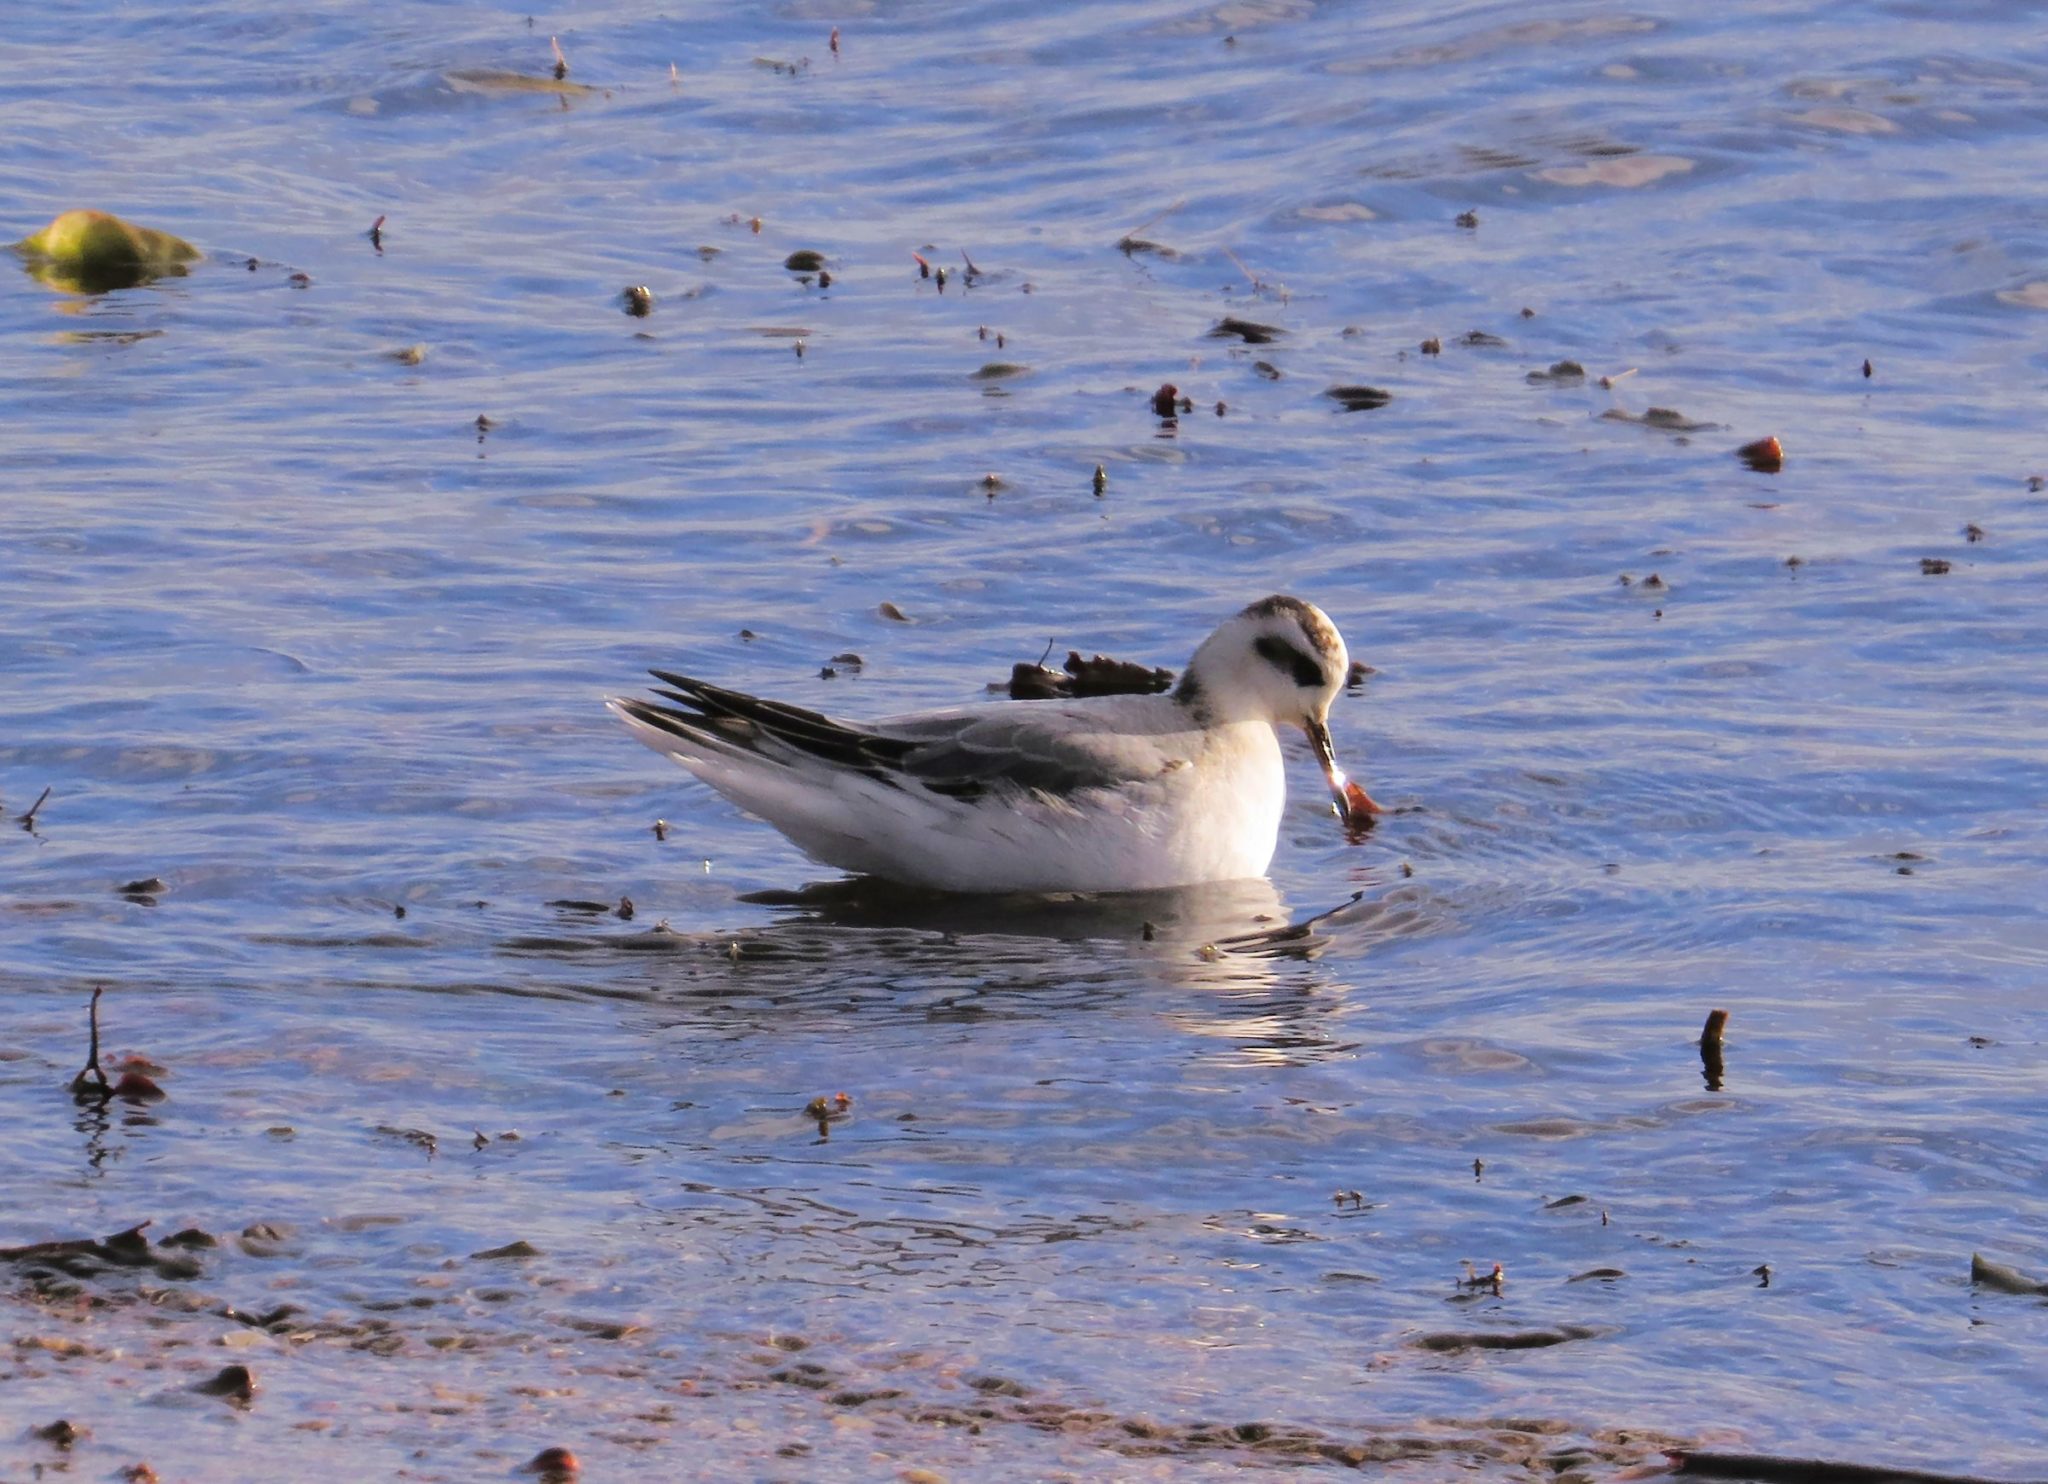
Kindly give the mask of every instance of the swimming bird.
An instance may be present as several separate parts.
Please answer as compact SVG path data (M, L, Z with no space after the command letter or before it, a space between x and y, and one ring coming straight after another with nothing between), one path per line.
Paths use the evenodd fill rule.
M1286 789L1278 726L1304 730L1343 823L1362 826L1379 807L1339 770L1326 717L1350 669L1345 642L1323 611L1296 598L1275 595L1245 607L1203 640L1171 693L989 703L853 723L657 669L662 702L613 697L606 703L642 742L669 757L825 864L914 886L961 892L1116 892L1163 889L1264 875L1274 853Z

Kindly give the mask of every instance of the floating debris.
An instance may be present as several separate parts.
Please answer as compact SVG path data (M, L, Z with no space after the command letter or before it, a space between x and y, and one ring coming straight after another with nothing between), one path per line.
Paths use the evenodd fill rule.
M563 1446L552 1446L543 1449L521 1467L521 1472L538 1475L545 1484L560 1484L580 1474L580 1462L572 1451Z
M1268 361L1261 360L1254 362L1253 371L1264 379L1275 381L1282 379L1283 374L1278 367Z
M1617 408L1608 408L1600 414L1602 420L1620 421L1669 432L1688 433L1717 429L1720 425L1714 423L1694 420L1673 409L1652 406L1639 415Z
M1920 570L1923 575L1948 575L1952 569L1952 563L1946 559L1929 557L1920 559Z
M1506 1284L1504 1264L1495 1261L1488 1273L1481 1274L1471 1261L1465 1260L1460 1263L1464 1273L1456 1286L1464 1289L1490 1288L1497 1293Z
M464 69L443 73L443 79L453 91L463 94L494 95L539 94L553 95L564 99L599 95L601 90L586 84L566 80L566 71L554 76L536 76L504 70L486 69Z
M1054 670L1041 664L1021 663L1014 666L1008 684L989 687L993 690L1006 690L1012 700L1071 698L1134 694L1157 694L1170 688L1175 678L1174 671L1120 660L1097 654L1084 659L1078 651L1070 651L1061 670Z
M978 381L991 381L1011 379L1029 374L1031 368L1022 364L1003 361L987 362L970 374L970 379Z
M1177 418L1179 407L1179 389L1174 383L1164 383L1156 390L1151 399L1151 408L1154 414L1162 419L1173 420Z
M1953 1474L1912 1468L1837 1462L1831 1460L1693 1450L1671 1446L1666 1452L1673 1474L1720 1478L1752 1484L1999 1484L1982 1476Z
M1583 381L1586 375L1585 368L1577 361L1561 360L1554 363L1546 370L1528 372L1526 378L1530 383L1550 383Z
M878 605L877 613L880 618L895 622L910 622L907 616L894 602L884 601Z
M1717 1008L1711 1011L1705 1022L1698 1044L1703 1066L1703 1072L1707 1090L1717 1092L1722 1090L1725 1071L1723 1056L1723 1037L1730 1013L1725 1009Z
M1227 315L1215 325L1208 334L1212 338L1237 338L1248 344L1265 344L1273 342L1286 333L1282 328Z
M816 1123L820 1138L829 1138L831 1124L849 1116L853 1101L848 1093L841 1091L828 1098L822 1095L810 1099L804 1111L806 1117Z
M1098 463L1095 467L1091 482L1094 494L1098 497L1104 495L1108 482L1108 477L1104 466Z
M201 1394L219 1396L243 1405L253 1402L257 1389L256 1380L250 1368L243 1364L235 1363L224 1366L210 1378L194 1385L192 1389Z
M651 291L645 284L626 287L621 294L624 311L632 317L644 318L651 314L655 300Z
M429 353L428 346L424 343L416 343L410 346L387 352L387 357L402 365L416 367L423 363Z
M1768 436L1740 446L1735 452L1752 470L1774 474L1783 468L1784 452L1778 437Z
M1870 379L1873 375L1873 364L1867 357L1862 363L1861 370L1862 376L1866 379Z
M105 988L97 985L93 991L89 1006L89 1049L87 1061L68 1086L75 1100L84 1101L94 1098L103 1099L112 1095L112 1087L100 1063L99 1051L100 1041L97 1009Z
M824 268L827 260L821 252L809 249L801 249L788 254L783 265L786 270L795 273L816 273Z
M2048 1281L2036 1279L2012 1267L1986 1259L1980 1254L1972 1253L1970 1280L1976 1286L2010 1294L2048 1296Z
M103 211L80 209L60 213L46 227L14 244L14 250L28 261L30 273L43 283L65 291L92 294L139 286L160 278L185 275L187 264L200 258L200 249L172 234L137 225Z
M1323 395L1334 399L1347 411L1372 410L1386 406L1392 399L1392 393L1384 389L1363 385L1341 385L1328 388Z
M1489 332L1474 329L1459 337L1458 344L1475 348L1499 348L1508 346L1508 341L1504 338Z
M1467 209L1455 218L1455 225L1461 228L1475 231L1479 224L1479 216L1476 210Z
M380 214L372 223L366 234L369 241L379 255L383 253L383 227L388 217ZM252 258L249 265L252 272L257 264Z
M1159 242L1127 234L1116 242L1115 247L1127 256L1134 256L1140 253L1157 256L1168 261L1176 261L1182 256L1178 250Z
M1433 356L1440 355L1442 349L1441 340L1437 337L1429 337L1420 342L1419 349L1422 354Z

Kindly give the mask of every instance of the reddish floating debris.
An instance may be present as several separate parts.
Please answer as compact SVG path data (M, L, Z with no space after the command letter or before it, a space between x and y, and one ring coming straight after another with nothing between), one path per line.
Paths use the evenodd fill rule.
M536 1474L546 1480L564 1480L573 1478L580 1473L580 1462L572 1451L562 1446L551 1446L540 1451L523 1467L522 1472Z
M132 1068L123 1072L112 1088L112 1096L134 1103L147 1103L163 1101L167 1096L159 1084L144 1072Z
M1178 416L1180 392L1177 386L1171 382L1161 385L1151 398L1151 408L1155 415L1163 419L1174 419Z
M1768 436L1744 445L1736 450L1737 455L1754 471L1776 473L1783 467L1784 453L1781 443L1776 436Z

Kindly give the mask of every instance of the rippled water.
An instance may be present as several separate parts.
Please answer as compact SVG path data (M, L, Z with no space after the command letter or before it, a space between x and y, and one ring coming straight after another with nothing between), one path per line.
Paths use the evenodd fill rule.
M0 1245L198 1227L225 1240L186 1262L65 1275L0 1260L7 1472L58 1459L28 1427L69 1417L83 1477L147 1456L167 1479L252 1478L282 1449L324 1475L473 1479L566 1444L592 1473L802 1478L1232 1475L1260 1461L1389 1458L1397 1475L1605 1476L1681 1441L2036 1474L2048 1306L1969 1283L1972 1250L2047 1278L2042 545L2048 43L2026 7L1170 4L825 6L768 11L208 6L37 10L10 25L0 175L11 239L76 204L119 210L209 250L190 277L86 300L0 273L2 806L36 825L0 831ZM966 700L1051 644L1172 665L1228 610L1277 589L1321 603L1377 672L1336 716L1346 761L1396 813L1359 846L1340 838L1302 755L1272 884L1145 902L975 906L788 891L829 875L632 742L597 705L660 663L860 717ZM97 984L110 1048L160 1062L167 1101L80 1109L66 1094ZM1302 945L1202 948L1361 894ZM489 72L544 74L554 33L588 94L508 91ZM1724 1087L1707 1090L1694 1040L1711 1007L1731 1010ZM258 1376L246 1409L187 1389L234 1360ZM1342 382L1391 390L1386 408L1348 414L1321 393ZM1146 403L1170 379L1200 408L1163 430ZM1281 327L1271 344L1210 337L1226 313ZM1769 433L1788 451L1774 476L1731 453ZM828 255L829 290L782 270L800 247ZM631 922L549 903L629 898ZM845 1090L823 1138L805 1104Z

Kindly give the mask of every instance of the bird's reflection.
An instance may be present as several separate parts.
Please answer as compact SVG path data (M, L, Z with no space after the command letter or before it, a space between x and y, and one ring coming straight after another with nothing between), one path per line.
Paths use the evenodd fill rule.
M1271 881L1261 878L1162 891L1110 894L1032 894L970 895L916 890L871 878L856 877L811 884L798 890L751 893L741 901L788 910L785 920L849 928L897 928L956 935L1040 938L1068 942L1100 939L1200 945L1287 927L1286 907Z
M1232 1062L1300 1062L1339 1048L1325 1022L1346 999L1346 977L1315 962L1336 941L1354 945L1395 927L1399 912L1358 895L1334 906L1293 914L1272 881L1261 878L1146 893L969 895L922 891L858 876L748 895L739 901L766 910L765 919L731 927L689 929L665 921L653 928L517 939L507 946L526 952L625 952L642 963L631 989L613 980L602 992L650 996L663 1005L663 1022L711 1017L728 1036L828 1022L844 1028L861 1021L1068 1017L1083 1012L1163 1014L1184 1032L1213 1040Z

